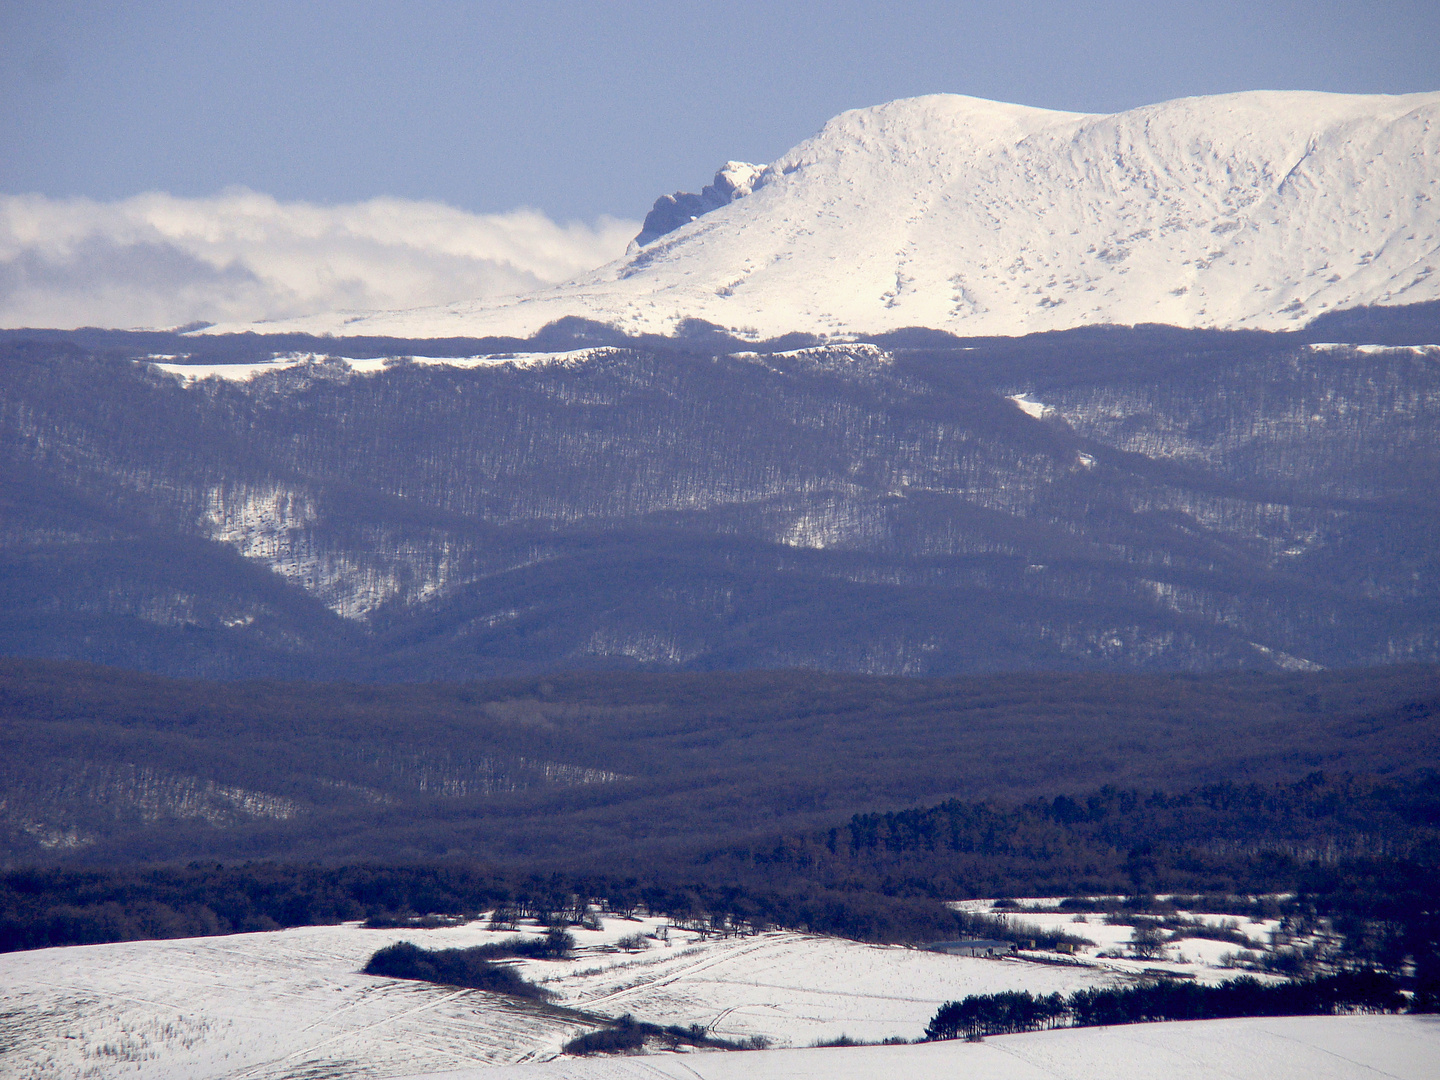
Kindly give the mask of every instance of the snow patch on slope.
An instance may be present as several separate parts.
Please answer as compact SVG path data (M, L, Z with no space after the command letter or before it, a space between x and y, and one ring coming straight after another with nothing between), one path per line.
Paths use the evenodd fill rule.
M445 367L464 369L510 366L524 368L546 365L575 365L618 351L612 348L601 347L549 353L531 352L484 354L465 357L401 356L373 358L355 358L316 353L295 352L260 361L235 363L205 364L176 363L176 357L147 357L146 361L152 368L178 377L186 384L213 377L232 382L249 382L263 375L319 365L342 365L352 374L373 375L407 363L425 367Z
M215 486L205 496L201 523L211 539L230 546L245 558L256 560L290 582L318 598L335 613L346 619L362 620L386 603L398 599L419 604L441 595L448 583L452 566L444 551L437 555L384 535L376 535L371 546L374 558L361 562L349 553L326 544L319 532L322 517L313 499L307 493L279 485L240 485Z
M1035 419L1042 419L1047 411L1047 406L1040 402L1030 399L1027 393L1009 395L1010 400L1025 414Z

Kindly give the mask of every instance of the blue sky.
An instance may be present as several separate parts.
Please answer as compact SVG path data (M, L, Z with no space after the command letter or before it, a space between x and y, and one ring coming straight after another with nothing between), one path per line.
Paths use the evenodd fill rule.
M757 3L741 0L700 3L275 3L141 3L0 2L0 193L117 199L148 191L207 197L237 184L284 200L341 203L381 196L437 200L480 214L532 206L559 220L641 216L661 192L698 188L724 159L771 160L842 110L915 94L946 91L1081 111L1111 111L1179 96L1258 88L1397 93L1440 88L1440 3L992 3Z
M1440 89L1440 2L1113 2L821 3L708 0L704 3L390 2L0 0L0 326L161 326L280 318L322 311L407 308L536 290L620 257L658 194L699 189L728 158L768 163L842 111L923 93L952 92L1063 110L1109 112L1187 95L1265 88L1394 93Z

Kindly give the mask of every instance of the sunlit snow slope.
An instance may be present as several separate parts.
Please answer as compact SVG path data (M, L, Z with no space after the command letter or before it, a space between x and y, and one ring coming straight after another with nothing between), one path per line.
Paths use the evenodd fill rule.
M562 316L581 316L637 331L672 332L682 319L696 318L759 337L795 331L845 335L921 325L967 335L1013 335L1093 324L1158 322L1187 327L1288 328L1330 309L1440 299L1440 94L1357 96L1302 92L1251 92L1177 100L1109 116L1062 113L951 95L921 97L845 113L765 169L750 193L573 282L530 296L400 312L325 315L263 328L412 337L525 335Z

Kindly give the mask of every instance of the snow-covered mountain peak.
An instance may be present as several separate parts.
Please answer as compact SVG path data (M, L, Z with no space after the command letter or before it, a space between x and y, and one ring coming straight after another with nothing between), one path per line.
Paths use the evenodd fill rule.
M847 111L828 121L817 135L797 145L765 170L768 177L788 174L824 162L839 164L862 156L876 163L906 164L901 154L916 154L923 160L943 156L960 156L981 152L993 144L1017 140L1027 135L1084 118L1085 114L1062 112L950 94L937 94L888 102L878 106Z
M581 316L636 331L665 333L692 317L758 337L800 330L837 337L919 325L967 335L1010 335L1103 323L1289 328L1331 309L1440 300L1440 94L1363 96L1300 92L1253 92L1176 100L1112 115L1064 113L953 95L932 95L846 112L764 169L729 162L700 196L665 196L651 214L675 212L642 235L626 258L564 285L515 300L477 302L407 312L325 316L265 328L412 337L528 334L563 316ZM679 204L686 198L705 202L699 210Z

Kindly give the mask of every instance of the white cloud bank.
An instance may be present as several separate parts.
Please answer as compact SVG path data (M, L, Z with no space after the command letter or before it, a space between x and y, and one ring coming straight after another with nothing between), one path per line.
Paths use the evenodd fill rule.
M512 294L563 281L621 256L641 223L604 217L593 223L556 223L536 210L477 215L439 203L383 198L336 206L280 202L264 194L236 188L213 198L186 199L156 192L114 202L0 195L0 327L172 327L194 322L255 321L346 309L397 309Z

